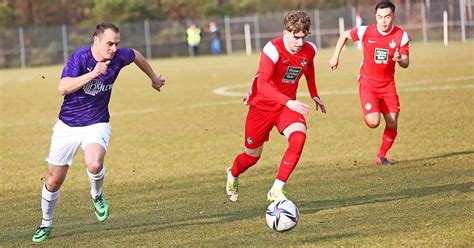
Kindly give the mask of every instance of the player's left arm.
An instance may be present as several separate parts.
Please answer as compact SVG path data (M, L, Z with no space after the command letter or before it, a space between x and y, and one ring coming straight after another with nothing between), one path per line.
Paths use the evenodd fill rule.
M133 49L133 50L135 54L135 58L133 62L149 77L152 82L152 86L155 90L160 91L161 87L165 84L165 80L166 79L162 78L161 74L157 75L153 70L151 66L141 53Z
M398 63L400 67L404 68L408 68L409 64L409 54L403 54L397 49L395 52L394 57L394 61L396 61Z
M304 74L306 79L308 89L311 97L315 102L316 106L316 110L321 109L321 113L326 113L326 108L324 103L320 98L317 91L315 76L315 69L313 60L311 60L308 64L308 66Z
M397 48L394 54L393 60L397 62L401 68L408 68L409 64L409 38L406 32L404 32L401 40L400 47L401 48Z

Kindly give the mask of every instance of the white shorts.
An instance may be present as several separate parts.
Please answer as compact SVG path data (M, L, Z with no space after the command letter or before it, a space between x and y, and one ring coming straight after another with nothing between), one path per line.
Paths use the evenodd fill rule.
M81 127L71 127L67 125L60 120L58 120L53 129L53 133L51 139L50 151L46 160L49 164L56 165L66 165L71 166L73 161L74 156L80 146L84 150L89 143L98 143L107 151L111 133L111 127L110 123L97 123L92 125Z

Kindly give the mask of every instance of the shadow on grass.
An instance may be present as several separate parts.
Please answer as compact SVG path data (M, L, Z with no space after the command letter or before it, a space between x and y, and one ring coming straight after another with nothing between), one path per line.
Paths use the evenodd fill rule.
M411 159L405 160L401 160L397 161L397 163L408 162L417 162L427 160L435 159L452 157L457 156L461 156L470 154L474 154L474 151L472 150L466 150L468 151L451 152L441 155L434 156L421 158Z
M455 191L462 193L470 193L474 191L474 182L465 182L467 183L451 184L413 189L405 189L398 192L354 197L343 199L326 200L304 201L299 201L299 208L301 212L308 213L312 213L327 209L351 206L363 205L382 202L387 202L416 197L423 197L444 192Z

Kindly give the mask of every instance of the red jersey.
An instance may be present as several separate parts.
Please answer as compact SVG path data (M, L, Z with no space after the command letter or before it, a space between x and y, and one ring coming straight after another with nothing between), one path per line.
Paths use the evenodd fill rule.
M362 41L363 45L363 59L360 70L358 81L363 84L369 84L375 86L382 86L394 80L395 67L396 63L393 59L396 48L403 55L409 55L409 39L407 33L399 27L394 25L391 31L385 33L378 30L376 24L373 25L363 26L351 30L350 34L354 42L355 41Z
M302 49L296 53L292 53L285 47L283 35L268 42L263 49L261 54L259 68L256 76L254 77L248 97L243 100L246 104L263 110L274 111L280 110L284 106L288 100L295 100L299 81L302 75L305 75L308 87L311 97L318 97L316 86L314 64L313 60L316 54L317 49L315 44L307 41L303 45Z

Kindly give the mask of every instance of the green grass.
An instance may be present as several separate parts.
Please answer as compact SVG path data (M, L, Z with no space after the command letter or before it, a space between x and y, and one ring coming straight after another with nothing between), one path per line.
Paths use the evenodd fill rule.
M361 55L352 45L344 51L339 69L333 73L326 64L333 50L320 50L316 63L318 88L328 108L326 116L313 110L307 117L309 132L304 152L298 166L288 182L288 195L299 207L301 215L299 225L290 232L281 234L271 231L265 224L266 194L274 179L280 159L286 147L286 141L274 131L258 164L242 175L239 201L231 204L224 195L225 170L242 149L244 118L248 109L240 103L242 98L217 95L212 91L220 87L247 83L256 71L259 57L244 55L153 60L152 64L156 71L164 74L167 82L161 93L154 92L144 74L134 65L125 68L116 82L110 106L112 117L113 134L106 160L107 169L105 191L111 210L110 219L100 224L94 216L82 151L78 153L64 185L56 212L53 232L46 244L57 246L228 246L232 245L253 246L468 246L474 245L474 110L474 43L452 43L448 48L439 44L411 45L411 66L406 71L398 67L396 77L401 103L398 136L389 156L399 163L392 167L379 167L373 164L384 128L372 130L365 127L358 101L356 77ZM44 159L49 149L51 132L62 101L56 90L62 66L0 70L0 246L28 246L41 217L40 194L46 171ZM244 95L248 87L232 89ZM299 92L308 92L303 82ZM310 103L309 97L301 96L300 100ZM332 92L347 92L343 94L325 94Z

